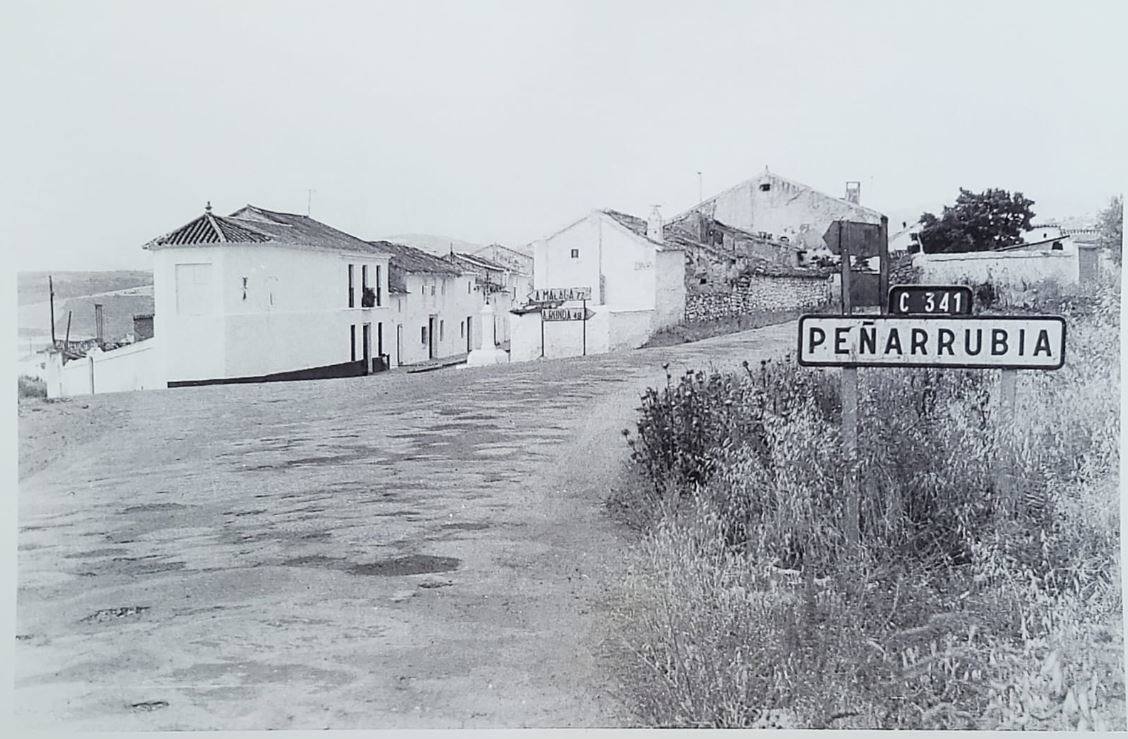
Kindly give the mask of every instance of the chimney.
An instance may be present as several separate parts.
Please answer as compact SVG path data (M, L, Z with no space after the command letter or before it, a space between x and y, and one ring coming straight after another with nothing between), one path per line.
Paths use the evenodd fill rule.
M860 181L848 181L846 184L846 189L845 200L854 204L860 204Z
M662 217L659 210L659 206L655 205L653 207L647 223L647 238L660 243L664 242L663 231L663 224Z
M104 342L104 329L103 304L94 304L95 314L96 341L98 346L101 347Z

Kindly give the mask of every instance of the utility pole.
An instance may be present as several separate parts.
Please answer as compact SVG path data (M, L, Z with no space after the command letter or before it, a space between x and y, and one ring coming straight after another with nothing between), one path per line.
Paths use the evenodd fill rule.
M51 333L52 347L53 349L57 347L57 343L55 331L54 297L53 284L53 277L49 274L49 292Z
M698 183L698 205L703 201L702 171L697 171Z

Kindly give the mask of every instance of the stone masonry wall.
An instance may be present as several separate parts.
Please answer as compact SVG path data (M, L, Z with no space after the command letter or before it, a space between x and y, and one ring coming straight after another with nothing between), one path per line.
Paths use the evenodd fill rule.
M759 275L751 275L739 279L728 292L698 292L690 290L686 297L686 319L692 321L712 320L774 310L790 310L817 306L826 301L829 295L830 281L822 277L778 277Z

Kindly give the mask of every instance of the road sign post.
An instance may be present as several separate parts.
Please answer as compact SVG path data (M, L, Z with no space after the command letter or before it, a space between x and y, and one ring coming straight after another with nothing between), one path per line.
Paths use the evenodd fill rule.
M855 368L847 367L840 373L842 406L841 431L847 468L844 483L846 501L845 512L845 533L848 546L855 549L860 543L859 514L859 482L857 472L857 419L858 395L857 372ZM852 315L851 280L850 282L852 245L847 222L837 221L837 243L839 247L841 270L841 301L843 316Z
M583 315L582 324L582 356L586 356L586 334L587 312L586 299L582 301L582 311Z
M1004 369L1001 373L999 392L999 415L1001 431L1000 458L994 466L995 489L999 495L1002 513L1012 513L1016 503L1013 491L1013 464L1012 451L1013 427L1015 419L1015 408L1017 377L1017 369Z
M889 312L887 303L884 299L889 293L890 272L888 242L888 217L883 215L881 219L879 247L879 294L880 312L884 314Z

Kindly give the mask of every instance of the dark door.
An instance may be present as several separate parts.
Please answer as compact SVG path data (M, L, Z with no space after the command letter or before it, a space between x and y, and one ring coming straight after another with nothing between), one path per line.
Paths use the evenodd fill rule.
M468 354L473 350L472 316L468 316L466 320L466 348Z
M396 331L396 342L397 366L402 365L403 341L403 328L402 324L397 324Z
M436 348L435 344L436 340L436 318L432 315L428 320L428 359L435 359Z
M363 323L362 340L362 347L363 361L366 375L371 371L371 323Z

